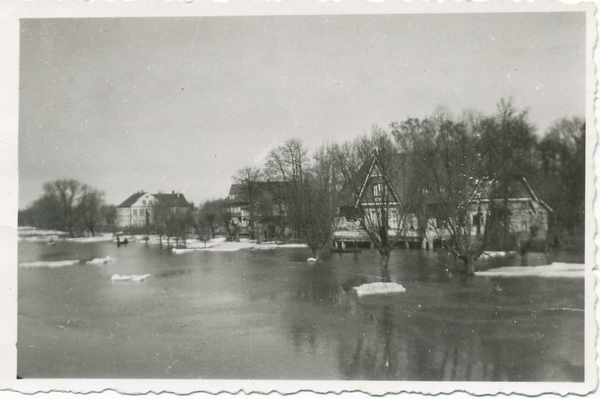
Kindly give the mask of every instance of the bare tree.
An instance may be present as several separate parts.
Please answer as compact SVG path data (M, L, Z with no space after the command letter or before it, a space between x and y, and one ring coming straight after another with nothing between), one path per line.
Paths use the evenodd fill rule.
M566 231L579 236L583 236L585 221L585 174L586 156L585 151L586 133L584 118L578 117L558 119L549 129L546 135L541 141L540 146L541 160L540 183L538 183L538 189L555 211L555 225L559 225ZM556 226L554 230L559 230Z
M102 210L104 203L104 193L101 191L84 185L82 188L83 193L81 197L80 202L77 208L77 214L80 222L94 237L96 232L96 226L101 223L103 217Z
M291 221L293 229L298 231L300 222L303 217L303 209L300 202L300 196L305 176L305 170L308 164L307 151L304 147L301 139L293 138L284 142L284 144L271 150L267 158L265 166L265 174L270 180L283 182L287 183L285 194L286 209Z
M231 206L230 202L226 199L223 199L216 201L216 205L217 219L225 229L227 233L227 240L234 240L239 241L239 227L237 219L234 215L231 210Z
M458 259L463 260L466 274L474 274L474 263L484 251L494 220L491 202L486 205L483 200L488 199L494 181L487 171L478 147L478 139L481 135L481 125L477 119L466 117L456 121L444 109L439 109L424 125L424 129L413 139L418 140L419 155L421 162L418 176L430 201L430 216L437 218L436 228L440 237L449 236L450 242L447 247Z
M215 234L215 227L218 219L219 205L216 201L205 201L198 209L195 216L193 225L201 241L202 241L206 244Z
M300 210L296 223L312 252L314 258L319 259L321 249L328 244L331 239L332 234L333 212L335 196L335 159L331 148L321 147L315 152L312 165L305 175L297 196L297 203Z
M251 238L255 238L256 222L256 205L258 198L257 199L259 193L257 188L256 183L262 180L262 172L260 169L253 167L246 167L237 171L236 175L233 176L233 181L241 186L241 191L240 195L248 202L247 209L249 216L249 225L248 225Z
M69 233L69 237L74 237L74 229L77 223L77 210L87 189L87 186L74 179L64 179L43 184L45 194L51 197L59 204L60 208L59 212L62 228Z

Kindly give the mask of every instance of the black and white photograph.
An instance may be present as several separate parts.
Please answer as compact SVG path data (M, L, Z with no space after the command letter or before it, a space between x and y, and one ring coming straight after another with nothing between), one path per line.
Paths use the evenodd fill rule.
M262 12L232 13L232 2L224 13L110 15L105 4L68 1L54 12L35 13L29 5L10 26L17 29L18 96L14 98L15 156L14 264L9 264L14 332L7 332L13 360L2 386L24 392L90 380L94 389L118 387L110 381L192 383L196 392L233 383L240 390L255 381L263 392L288 385L320 392L348 387L370 393L413 391L436 393L459 389L474 393L586 393L596 389L594 286L593 150L597 136L593 114L595 82L592 54L595 34L594 4L472 4L433 6L416 13L407 5L357 3L348 8L323 3L306 14L270 3L257 4ZM185 2L162 2L164 7L185 7Z

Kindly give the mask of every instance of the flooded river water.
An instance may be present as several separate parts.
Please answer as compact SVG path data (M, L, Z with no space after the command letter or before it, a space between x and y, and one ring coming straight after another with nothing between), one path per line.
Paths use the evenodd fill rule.
M389 263L390 280L399 282L407 289L404 293L358 297L351 288L380 278L378 252L369 250L356 254L323 252L323 260L315 264L306 261L311 251L302 248L248 249L233 252L197 251L178 255L152 244L136 243L118 247L112 242L81 243L58 241L54 247L40 242L19 241L18 281L18 374L23 378L199 378L222 379L322 379L510 381L584 381L584 278L475 276L469 278L446 270L453 261L445 252L396 249ZM483 266L548 264L543 254L531 254L526 258L503 258L481 262ZM60 267L22 266L27 262L77 260L83 262ZM112 275L151 275L142 281L110 280ZM110 256L116 261L95 265L83 261Z

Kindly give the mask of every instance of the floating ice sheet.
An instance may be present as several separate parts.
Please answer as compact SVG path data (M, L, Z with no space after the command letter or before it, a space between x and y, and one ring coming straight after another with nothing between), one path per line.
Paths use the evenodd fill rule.
M115 275L111 276L111 280L116 281L128 280L135 281L141 281L151 276L149 275L151 274L137 275L125 275L113 274Z
M71 266L77 264L81 263L80 262L79 260L64 260L60 261L47 261L29 262L19 263L19 266L24 267L58 267Z
M364 284L360 286L354 288L358 296L378 294L400 293L407 291L401 284L393 282L386 282L388 283L380 282L376 282L374 283Z
M109 256L105 257L107 258L97 258L90 261L87 261L86 264L105 264L107 263L116 261L116 259L112 258Z

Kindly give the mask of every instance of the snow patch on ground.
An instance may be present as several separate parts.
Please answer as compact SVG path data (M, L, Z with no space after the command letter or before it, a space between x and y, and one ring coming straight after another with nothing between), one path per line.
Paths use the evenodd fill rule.
M130 280L131 281L141 281L146 279L151 276L149 275L151 274L137 275L125 275L113 274L115 275L111 276L111 280L116 281Z
M96 258L90 261L87 261L86 264L105 264L107 263L116 261L116 259L112 258L109 256L105 257L107 258Z
M400 284L395 282L386 282L388 283L380 282L373 283L365 284L353 288L356 292L358 296L380 294L402 293L407 290Z
M73 266L71 265L79 264L81 262L78 260L64 260L60 261L47 261L29 262L19 263L19 266L24 267L56 267Z
M583 278L585 275L585 264L553 263L551 265L537 266L522 266L504 267L477 272L476 275L483 276L520 277L526 276L545 277L556 277L579 278Z

